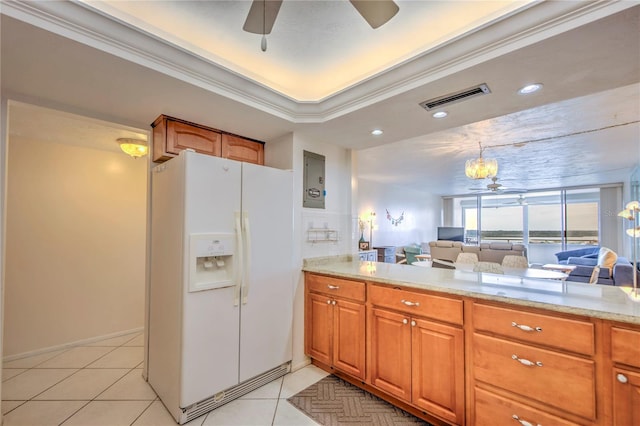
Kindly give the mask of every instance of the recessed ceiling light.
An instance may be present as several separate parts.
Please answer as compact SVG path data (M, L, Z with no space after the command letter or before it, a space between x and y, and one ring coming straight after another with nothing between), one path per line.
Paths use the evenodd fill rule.
M375 129L371 131L371 134L375 136L379 136L383 134L383 130L379 129Z
M518 90L519 95L520 94L530 94L535 92L541 89L543 85L539 83L534 83L536 84L530 84L525 86Z
M439 112L435 112L432 116L439 119L448 116L448 113L445 111L437 111Z

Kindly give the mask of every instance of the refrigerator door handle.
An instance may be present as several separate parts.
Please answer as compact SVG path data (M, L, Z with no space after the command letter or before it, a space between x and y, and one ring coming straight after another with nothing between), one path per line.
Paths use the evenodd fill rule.
M250 223L248 213L244 211L243 215L244 225L244 243L243 247L244 251L244 269L242 291L242 303L246 305L249 292L250 277L251 259L251 240Z
M243 246L241 216L240 212L235 212L236 238L235 268L234 275L235 284L234 287L234 306L238 306L242 284L243 276Z

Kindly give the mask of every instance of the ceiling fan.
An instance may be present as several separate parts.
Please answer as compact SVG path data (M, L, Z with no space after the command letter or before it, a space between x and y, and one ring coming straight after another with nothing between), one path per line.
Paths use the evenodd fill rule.
M516 200L505 204L516 204L522 206L528 205L527 199L526 198L523 194L519 194L517 199L514 199Z
M265 35L270 34L283 1L284 0L253 0L242 30L252 33ZM391 19L400 10L393 0L349 0L357 11L367 22L374 29L380 27ZM266 50L266 40L263 36L263 51Z
M470 190L475 191L482 191L488 193L496 193L500 194L505 192L512 193L526 192L526 189L512 188L506 187L501 184L497 182L499 177L495 176L491 178L491 183L487 184L485 188L469 188Z

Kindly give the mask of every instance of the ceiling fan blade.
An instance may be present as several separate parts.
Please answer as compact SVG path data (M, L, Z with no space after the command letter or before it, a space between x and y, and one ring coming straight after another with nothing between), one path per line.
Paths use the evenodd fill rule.
M375 29L381 26L390 20L399 11L399 7L395 4L393 0L350 0L350 2L354 7L373 29Z
M248 32L258 34L270 34L274 24L280 8L282 4L282 0L253 0L251 6L244 24L243 29Z

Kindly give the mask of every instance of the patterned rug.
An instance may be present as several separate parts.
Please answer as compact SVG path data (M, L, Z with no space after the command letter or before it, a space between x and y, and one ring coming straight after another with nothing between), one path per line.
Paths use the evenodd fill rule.
M367 392L335 376L330 375L288 399L289 402L317 422L325 426L361 426L381 425L387 426L394 425L411 426L418 425L431 426L431 425Z

